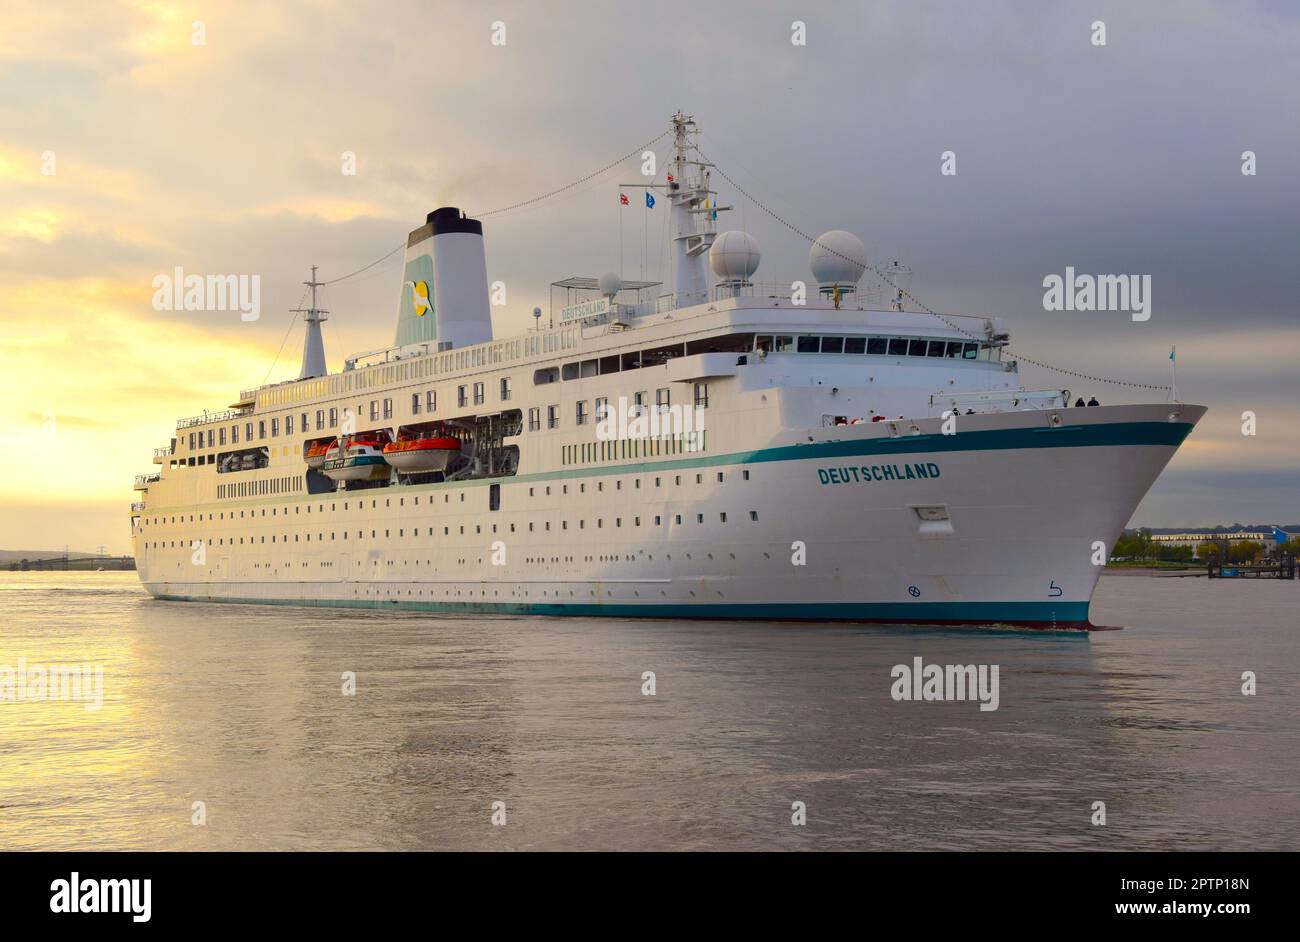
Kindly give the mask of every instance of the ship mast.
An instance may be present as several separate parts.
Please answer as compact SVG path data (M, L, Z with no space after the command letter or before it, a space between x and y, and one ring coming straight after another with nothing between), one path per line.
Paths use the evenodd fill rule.
M679 111L672 118L674 138L673 179L667 186L674 227L674 244L675 306L679 308L706 302L709 296L709 286L705 258L716 236L715 215L732 207L717 205L715 192L710 189L710 164L698 159L691 138L699 132L693 119Z
M311 300L309 309L291 309L295 312L303 313L307 328L299 380L327 375L321 325L328 311L318 308L316 289L325 283L316 280L317 266L313 265L311 279L303 283L310 288Z

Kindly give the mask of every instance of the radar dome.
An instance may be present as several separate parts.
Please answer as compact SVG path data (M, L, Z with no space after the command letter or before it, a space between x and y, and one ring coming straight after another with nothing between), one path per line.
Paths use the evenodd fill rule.
M757 270L760 260L760 251L756 240L746 232L734 230L724 232L717 236L709 252L709 260L714 273L720 278L726 281L747 281Z
M819 236L810 251L809 262L814 277L821 286L839 285L843 286L856 285L861 278L867 266L866 246L854 234L841 230L833 230Z
M599 277L598 282L598 286L602 295L611 299L617 295L622 289L623 283L621 278L618 274L611 272L607 272Z

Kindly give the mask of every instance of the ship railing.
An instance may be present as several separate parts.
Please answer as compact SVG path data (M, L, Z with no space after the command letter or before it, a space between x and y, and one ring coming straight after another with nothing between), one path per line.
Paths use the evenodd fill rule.
M1046 390L1011 390L968 392L964 393L946 392L932 394L929 398L930 414L934 416L944 411L950 411L960 414L970 411L977 413L1057 409L1069 406L1070 389L1051 389Z
M132 514L139 513L144 511L145 507L145 502L141 501L131 502L130 509Z
M150 484L156 483L160 481L162 476L160 473L153 473L149 474L137 474L134 479L134 483L135 487L140 488L146 487Z
M153 456L155 463L169 456L174 454L174 446L169 445L157 448L154 449Z
M248 410L228 409L217 412L213 412L178 420L176 426L177 430L214 422L228 421L232 419L236 419L248 414Z

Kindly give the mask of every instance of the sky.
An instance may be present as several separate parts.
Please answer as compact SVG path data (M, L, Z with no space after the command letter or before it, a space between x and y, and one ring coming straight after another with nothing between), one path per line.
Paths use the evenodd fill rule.
M297 375L304 328L292 318L313 263L330 280L380 259L441 204L484 215L489 279L506 284L506 303L493 310L497 336L525 331L556 278L608 271L666 281L665 214L618 206L618 185L639 180L636 160L523 209L491 213L580 179L659 135L678 108L697 118L703 151L738 184L806 232L850 229L876 263L901 258L913 271L912 292L937 311L1003 316L1018 352L1083 373L1158 385L1169 382L1169 348L1177 345L1178 397L1211 409L1134 515L1133 525L1194 526L1239 522L1300 523L1297 356L1300 352L1300 5L1281 3L787 2L600 2L0 3L0 381L16 441L35 449L0 464L0 548L129 550L130 485L183 417L226 407L239 390ZM392 342L401 253L323 292L328 363ZM180 266L187 272L259 275L261 314L154 310L153 279ZM1150 275L1152 314L1044 310L1044 277L1076 273ZM806 279L808 245L715 177L722 199L736 207L719 225L751 232L763 250L759 281ZM1166 394L1073 379L1021 364L1028 388L1069 388L1107 403L1164 400ZM1255 174L1242 174L1244 151L1255 153ZM1241 433L1249 410L1256 434Z

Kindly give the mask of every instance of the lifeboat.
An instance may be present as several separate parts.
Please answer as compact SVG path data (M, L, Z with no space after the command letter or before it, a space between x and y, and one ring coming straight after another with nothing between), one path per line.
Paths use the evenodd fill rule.
M304 457L308 467L314 470L321 470L327 457L327 453L333 443L326 441L321 441L309 445Z
M389 477L390 469L383 455L383 443L374 439L357 438L346 440L336 440L327 449L322 469L326 476L335 481L357 481L380 480Z
M383 455L387 462L399 471L406 473L419 473L446 470L454 456L459 455L461 444L459 439L448 436L406 438L383 446Z

